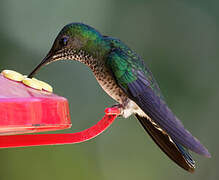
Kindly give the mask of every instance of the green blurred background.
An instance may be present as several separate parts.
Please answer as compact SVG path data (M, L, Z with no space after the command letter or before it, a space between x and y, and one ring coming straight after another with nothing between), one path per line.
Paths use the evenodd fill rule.
M41 60L49 50L56 36L63 26L71 22L82 22L93 26L103 34L118 37L143 57L157 80L168 104L189 130L208 148L212 155L210 160L192 153L197 162L197 169L195 174L190 174L181 169L165 156L144 131L134 117L126 119L118 118L108 130L96 138L84 143L72 145L21 148L0 150L0 180L23 180L27 179L36 180L42 179L53 180L67 179L94 180L115 180L172 179L214 180L219 179L217 152L219 148L218 137L218 112L219 90L218 78L219 56L219 1L215 0L134 0L54 0L2 0L0 4L0 50L1 58L0 69L13 69L25 74L29 73ZM37 76L38 78L49 82L55 88L55 93L67 97L69 101L73 126L71 130L63 131L69 132L82 130L96 123L102 116L105 108L116 103L102 91L89 69L80 63L64 61L55 63L43 68Z

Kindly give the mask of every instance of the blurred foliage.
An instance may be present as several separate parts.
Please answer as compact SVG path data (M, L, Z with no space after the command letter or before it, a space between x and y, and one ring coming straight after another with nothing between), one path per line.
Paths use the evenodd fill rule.
M212 159L207 159L194 154L198 167L195 174L190 174L181 169L167 158L144 132L134 117L127 119L119 118L106 132L89 142L73 145L8 149L0 150L1 163L0 168L0 179L6 180L43 179L51 180L70 179L86 179L105 180L118 179L122 180L141 179L179 179L215 180L219 178L218 167L218 159L216 155L219 145L217 140L218 116L219 86L218 81L219 73L218 69L219 65L219 1L215 0L165 0L122 0L118 1L114 0L109 1L105 0L36 0L2 0L0 8L0 50L1 58L0 69L13 69L25 74L29 73L41 60L46 54L60 29L66 24L73 22L83 22L94 27L104 34L120 38L144 58L158 82L169 105L188 129L206 145L212 154ZM55 93L67 97L69 101L73 125L72 129L64 132L77 131L89 127L102 117L105 106L112 106L115 102L102 91L89 69L80 63L67 61L54 63L42 69L37 77L49 82L55 87Z

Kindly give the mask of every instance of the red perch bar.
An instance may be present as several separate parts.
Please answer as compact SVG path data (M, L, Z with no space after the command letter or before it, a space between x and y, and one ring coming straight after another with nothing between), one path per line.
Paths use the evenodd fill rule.
M70 119L69 108L67 99L45 91L40 91L30 88L26 86L21 83L6 79L6 78L0 75L0 148L18 147L31 146L48 145L63 144L69 144L82 142L86 141L95 137L106 129L112 124L115 119L119 114L119 109L115 108L107 108L105 111L105 115L98 123L91 127L87 129L80 132L65 134L38 134L16 135L13 134L36 133L34 132L50 131L66 129L71 127L71 123Z

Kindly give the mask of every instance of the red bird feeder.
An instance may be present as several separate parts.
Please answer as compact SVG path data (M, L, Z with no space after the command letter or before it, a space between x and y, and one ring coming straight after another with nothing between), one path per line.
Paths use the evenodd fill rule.
M66 129L71 127L71 123L70 119L69 108L67 99L45 91L39 91L26 86L21 83L10 80L0 75L0 148L18 147L31 146L48 145L63 144L69 144L82 142L86 141L95 137L101 133L111 125L115 119L120 113L119 109L115 108L107 108L105 111L105 115L98 123L91 127L87 129L80 132L65 134L35 134L19 135L26 133L33 133L47 131L52 131Z

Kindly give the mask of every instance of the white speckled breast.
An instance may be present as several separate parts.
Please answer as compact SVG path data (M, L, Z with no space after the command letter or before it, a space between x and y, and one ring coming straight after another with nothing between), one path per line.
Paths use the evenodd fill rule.
M104 91L115 100L120 104L124 107L123 108L121 114L126 118L130 116L131 114L136 113L142 116L148 117L147 116L138 106L135 102L128 98L128 97L123 91L117 84L113 76L109 70L105 65L103 61L97 60L93 58L81 50L77 54L73 51L75 50L71 50L66 50L60 57L56 57L57 59L61 59L64 57L67 59L71 60L75 60L83 63L90 67L90 68L93 72L98 82Z
M92 70L96 78L100 85L106 93L114 99L121 104L122 104L129 99L128 98L127 96L117 84L112 75L111 72L110 72L104 67L103 66L100 68L96 67L100 70L95 70L95 66L93 66L91 65L90 67Z

